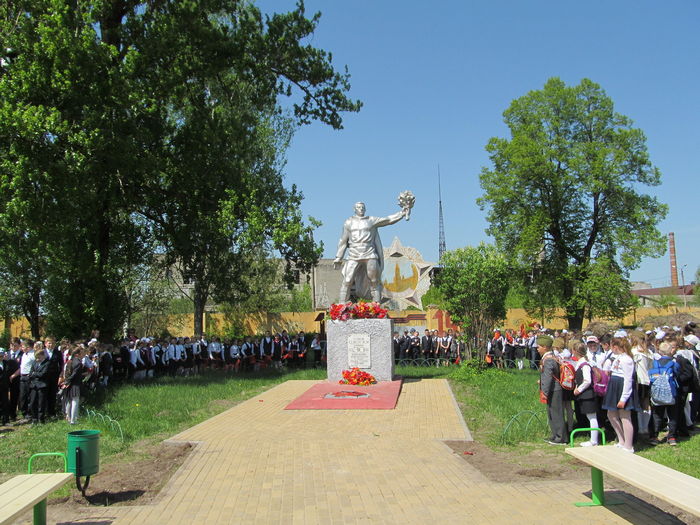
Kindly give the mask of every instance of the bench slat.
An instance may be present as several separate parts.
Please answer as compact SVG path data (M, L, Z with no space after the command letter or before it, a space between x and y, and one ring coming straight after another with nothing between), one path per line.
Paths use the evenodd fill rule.
M602 470L614 471L617 477L626 481L632 481L646 485L651 485L660 489L685 490L690 490L698 487L698 482L695 478L678 476L680 473L674 470L665 468L659 468L664 466L646 460L647 464L639 464L642 462L635 460L631 461L627 456L622 457L618 454L611 458L609 453L602 457L601 456L600 461L604 462L605 469L598 467ZM597 463L599 466L603 463Z
M633 455L610 447L595 447L599 449L594 452L589 452L584 449L575 449L570 454L604 471L614 471L616 477L631 482L635 480L641 483L647 483L667 490L697 490L700 486L700 480L649 460L640 456Z
M51 474L27 474L17 476L0 485L0 525L4 525L10 523L30 509L37 503L47 498L49 494L74 478L72 473L53 473Z
M700 516L700 479L695 478L637 455L631 454L613 446L599 446L586 448L567 448L566 452L572 456L602 471L622 480L663 500L667 501L696 516Z

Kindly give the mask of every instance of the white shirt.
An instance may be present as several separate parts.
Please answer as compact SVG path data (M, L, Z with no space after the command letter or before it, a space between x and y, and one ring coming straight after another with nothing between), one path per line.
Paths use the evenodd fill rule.
M141 360L140 351L138 348L134 348L130 350L130 361L131 365L135 366L140 363L140 364L144 364L142 358Z
M91 357L87 355L83 357L82 363L83 365L86 369L91 370L95 367L95 364Z
M632 348L633 359L635 363L635 367L638 384L649 385L650 381L648 371L651 366L653 366L653 355L649 350L645 350L638 346Z
M579 360L575 362L575 369L577 370L582 367L583 382L576 387L580 393L586 390L592 384L591 369L590 363L583 359L579 359ZM583 366L588 365L590 366Z
M213 358L212 354L215 353L220 355L222 347L221 343L214 341L208 345L208 349L209 357L211 360Z
M176 354L175 345L171 343L171 344L168 345L163 354L163 362L166 364L170 361L174 359Z
M624 380L623 391L619 401L625 402L631 397L634 384L634 379L633 379L635 367L633 359L625 353L617 355L612 364L611 369L611 375L613 376L622 377Z
M20 365L20 375L28 375L30 372L34 362L35 362L35 355L34 350L30 350L27 352L22 354Z

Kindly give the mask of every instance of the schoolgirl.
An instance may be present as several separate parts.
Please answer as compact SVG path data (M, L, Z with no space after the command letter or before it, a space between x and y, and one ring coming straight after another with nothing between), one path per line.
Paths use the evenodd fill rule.
M77 423L79 414L81 390L84 368L81 360L82 354L82 349L78 347L72 349L70 353L70 358L66 363L64 370L64 378L61 388L65 390L64 395L66 411L66 418L72 426Z
M635 372L637 380L637 392L640 408L637 414L637 428L638 434L649 435L649 426L651 419L650 390L650 385L649 370L653 365L654 360L652 352L648 349L646 337L640 333L632 333L630 337L632 346L632 354L635 365Z
M631 412L639 410L635 382L635 366L631 350L630 342L625 337L614 337L610 344L614 357L611 367L611 375L603 402L602 409L607 410L608 418L617 436L617 446L630 453L634 452L633 443L634 433Z
M194 355L193 344L189 337L185 337L183 343L185 354L185 359L183 364L184 370L184 375L189 376L193 373L194 363Z
M241 363L241 356L240 349L241 341L238 339L234 340L229 348L228 353L230 357L230 361L229 370L232 369L237 373L240 371Z
M592 380L591 365L588 361L587 356L587 345L580 341L573 344L574 355L578 358L575 365L575 380L576 386L573 392L574 396L574 401L577 406L579 413L583 414L587 417L590 428L599 428L597 417L598 404L599 404L597 396L592 387ZM593 446L597 446L599 442L599 430L592 430L588 441L581 443L583 447Z
M211 363L214 368L221 368L223 362L222 359L222 346L220 341L218 337L214 337L213 341L208 345L208 355Z

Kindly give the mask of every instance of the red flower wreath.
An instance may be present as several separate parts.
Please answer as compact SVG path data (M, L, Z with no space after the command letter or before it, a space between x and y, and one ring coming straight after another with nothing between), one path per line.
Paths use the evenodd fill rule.
M360 302L356 304L351 302L332 304L329 310L328 315L331 320L338 320L345 321L349 319L369 319L378 318L380 319L388 317L388 310L381 307L379 303L375 302Z
M359 385L363 386L367 386L376 383L376 379L372 375L357 368L353 368L349 370L344 370L342 373L343 379L339 380L339 384Z

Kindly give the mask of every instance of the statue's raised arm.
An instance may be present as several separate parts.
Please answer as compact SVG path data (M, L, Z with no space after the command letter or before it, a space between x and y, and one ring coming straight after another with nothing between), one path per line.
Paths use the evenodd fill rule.
M411 192L403 192L399 197L399 204L403 210L386 217L374 217L365 215L366 210L364 202L355 203L355 214L344 222L343 229L338 245L334 265L337 269L343 262L343 257L347 254L347 259L342 269L343 279L340 290L339 302L344 302L348 300L351 287L355 283L355 291L359 298L370 299L377 302L381 302L382 289L381 276L383 268L383 250L377 229L397 222L403 218L408 220L415 198Z

